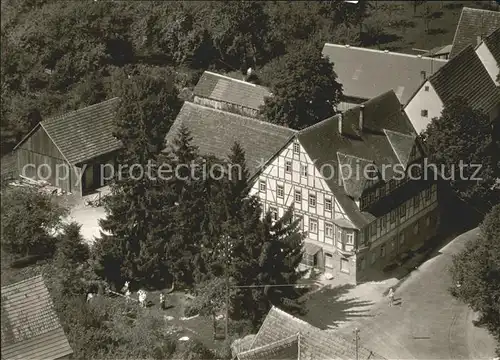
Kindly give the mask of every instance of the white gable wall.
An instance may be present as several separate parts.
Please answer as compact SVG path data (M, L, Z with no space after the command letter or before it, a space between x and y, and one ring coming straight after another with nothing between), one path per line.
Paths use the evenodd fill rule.
M499 73L499 65L494 58L492 54L484 42L482 42L480 46L476 49L476 53L481 61L485 67L488 73L497 86L500 86L500 83L496 80Z
M443 109L443 104L437 93L428 79L406 106L405 111L417 133L420 134L427 126L433 118L439 118ZM427 117L422 113L423 109L427 111Z
M295 140L288 144L262 172L250 191L250 195L257 195L260 199L266 212L272 207L277 208L280 218L293 203L295 216L303 216L303 230L308 233L306 240L322 246L326 246L333 249L336 232L332 220L340 218L349 219L331 191L311 159L300 144L299 154L294 153L293 149L294 143L299 141ZM325 237L325 226L328 222L334 227L333 237ZM314 233L310 231L310 219L317 220L318 224L318 231ZM277 197L277 188L280 184L284 189L284 197ZM316 207L310 206L309 195L316 195ZM325 203L329 198L332 203L332 211L325 209ZM301 176L301 165L307 165L307 176ZM295 202L295 191L301 191L301 201ZM291 173L286 171L286 161L291 161L292 169ZM260 182L265 182L265 190L260 189Z

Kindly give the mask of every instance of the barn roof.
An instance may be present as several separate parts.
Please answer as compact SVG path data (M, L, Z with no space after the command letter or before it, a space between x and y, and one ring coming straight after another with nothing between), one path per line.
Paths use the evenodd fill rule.
M115 115L116 109L119 103L119 98L113 98L106 101L44 120L39 123L15 148L19 147L40 125L43 128L62 154L70 164L77 165L104 154L120 149L123 144L117 139L113 135Z
M483 40L485 41L484 42L493 56L497 63L498 64L500 64L500 27Z
M259 110L260 106L264 105L264 98L271 95L270 91L266 88L255 84L208 71L205 71L200 78L194 90L194 95L205 98L228 103L235 105L244 107L255 110Z
M456 30L450 55L450 59L456 56L465 48L470 45L474 46L478 45L478 36L480 40L482 40L498 28L500 27L500 12L474 8L464 7L461 14Z
M425 76L430 76L446 64L447 60L364 48L335 44L326 43L323 49L323 55L327 56L334 66L334 70L338 77L338 81L343 85L343 89L345 97L352 97L364 99L371 99L386 91L393 90L402 104L406 104L410 98L423 82L422 72L425 72Z
M244 116L188 102L185 102L179 113L166 138L167 146L172 143L182 125L186 126L189 130L193 139L193 145L197 146L202 155L213 155L221 159L226 159L231 153L231 149L235 142L239 142L245 152L248 170L252 176L261 166L281 149L291 138L296 132L295 130Z
M1 346L1 356L3 360L18 360L41 359L48 360L57 359L72 353L72 351L56 313L55 313L50 295L41 275L40 275L1 288Z

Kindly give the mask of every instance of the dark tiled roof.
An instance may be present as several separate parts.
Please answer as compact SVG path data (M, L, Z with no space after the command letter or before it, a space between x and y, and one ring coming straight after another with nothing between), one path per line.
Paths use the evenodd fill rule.
M194 90L194 95L214 100L221 101L255 110L259 110L259 107L264 104L264 98L271 95L270 91L265 87L257 85L211 72L205 71L200 78Z
M297 334L290 337L282 339L272 343L241 353L237 355L238 360L258 360L281 359L293 360L294 359L299 359L299 340L300 334Z
M166 138L167 144L171 144L180 129L181 125L185 125L190 131L193 138L193 145L197 146L202 155L213 155L221 159L227 159L235 142L239 142L246 155L247 167L252 175L274 155L292 138L296 131L291 129L279 126L248 117L191 103L185 102L179 113Z
M121 142L112 135L116 108L119 104L119 98L114 98L109 100L42 121L41 124L61 152L71 164L77 164L118 149L122 147Z
M72 350L56 315L48 290L45 285L41 275L12 284L1 288L2 333L1 338L2 352L1 356L3 360L14 359L18 360L25 359L42 359L47 360L56 359L71 354Z
M293 347L295 343L295 337L297 340L299 354L298 358L310 360L323 360L327 359L350 360L356 358L356 347L354 343L328 330L321 330L275 307L272 307L265 319L255 338L250 351L241 354L240 360L255 359L265 359L264 355L268 354L269 349L278 348L283 349L287 343L287 348L292 357L289 358L295 358L293 352ZM359 347L358 352L359 359L382 359L384 358L362 347ZM244 357L249 354L253 357ZM269 360L274 357L268 357Z
M338 169L340 164L346 165L350 164L353 170L348 179L346 174L341 184L338 176L330 176L323 170L328 185L354 225L361 228L376 218L370 213L360 212L355 202L359 197L367 184L366 178L363 174L363 166L371 162L380 173L382 165L389 165L406 167L407 157L415 145L415 132L407 116L402 109L396 96L392 90L364 103L364 130L359 132L359 118L361 107L356 107L303 130L298 135L298 139L311 159L315 160L318 168L329 168ZM383 174L386 180L391 178L394 174L388 167ZM338 124L342 115L342 135L338 132ZM361 172L356 176L356 168Z
M445 106L456 96L460 96L466 99L472 108L483 111L487 113L500 103L500 90L498 89L471 45L465 48L429 79L438 95Z
M500 64L500 27L492 33L486 38L484 40L485 43L488 48L492 54L497 63L497 65Z
M396 94L402 104L406 104L413 94L423 82L422 71L428 76L434 73L445 64L447 60L430 58L421 56L398 53L327 43L323 49L323 54L327 56L334 65L334 69L339 81L343 86L344 96L365 99L370 99L392 89Z
M500 27L500 12L464 7L459 20L454 37L452 49L450 55L450 59L456 56L465 48L470 45L474 46L478 45L477 40L478 35L483 39L498 28Z

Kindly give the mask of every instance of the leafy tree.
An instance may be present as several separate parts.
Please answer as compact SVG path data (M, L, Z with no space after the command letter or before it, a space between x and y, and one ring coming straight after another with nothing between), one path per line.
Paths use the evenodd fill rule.
M469 305L475 311L480 312L480 317L476 324L486 326L498 341L497 355L500 355L500 205L496 205L488 214L481 225L481 233L479 237L469 242L464 250L454 257L451 271L456 285L451 290L452 294Z
M67 210L55 203L53 198L49 195L41 193L34 189L24 188L10 189L2 194L1 211L1 237L3 250L16 256L21 256L48 254L52 254L55 249L55 244L54 233L61 225L62 218L67 214Z
M302 51L285 55L284 66L277 70L275 76L276 80L272 88L273 96L265 99L265 104L262 109L262 113L270 122L281 125L285 125L297 129L301 129L314 124L327 118L334 114L334 108L338 103L341 97L342 85L336 81L337 77L333 69L333 65L327 59L322 57L320 49L314 46L309 46Z
M270 35L269 23L269 19L264 9L264 4L259 2L247 1L226 2L222 7L216 6L213 10L209 26L214 45L223 63L230 65L230 67L240 69L245 69L250 66L254 67L268 60L275 44Z
M445 179L450 180L453 190L464 200L481 210L487 210L500 201L500 195L498 190L493 188L495 181L500 175L496 157L500 150L493 138L493 125L487 115L468 106L466 99L456 98L444 109L440 118L433 119L424 133L425 142L431 155L430 160L444 169L443 175ZM478 167L480 171L476 174Z

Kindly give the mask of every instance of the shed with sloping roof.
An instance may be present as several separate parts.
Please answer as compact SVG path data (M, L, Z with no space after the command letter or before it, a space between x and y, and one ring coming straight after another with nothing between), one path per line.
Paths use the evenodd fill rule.
M113 136L115 113L120 98L114 98L109 100L58 116L41 121L31 131L14 149L17 161L17 170L20 175L37 180L44 180L66 192L84 195L103 185L103 181L110 174L101 174L101 170L108 169L100 165L114 162L118 151L122 148L121 142Z
M33 360L37 359L52 360L68 359L73 352L56 313L48 290L41 275L40 275L1 288L1 309L2 313L1 320L1 360Z

